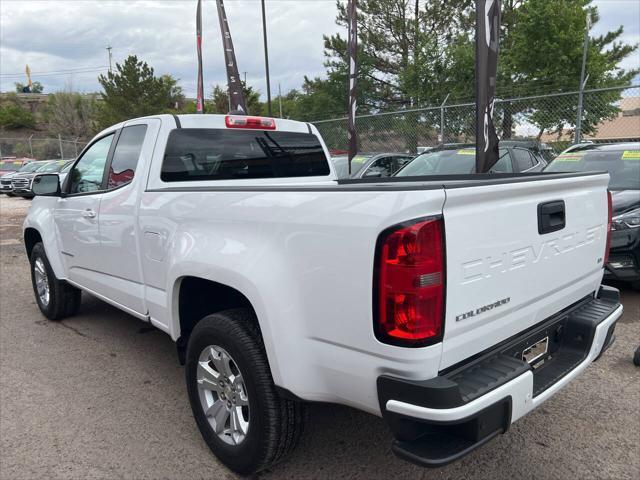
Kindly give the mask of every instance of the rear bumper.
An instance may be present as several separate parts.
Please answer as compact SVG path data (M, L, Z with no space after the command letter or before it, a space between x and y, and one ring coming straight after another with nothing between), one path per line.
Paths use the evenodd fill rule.
M502 433L506 432L511 424L544 402L577 376L603 353L613 341L614 325L622 313L618 290L602 286L596 298L586 299L527 332L451 371L426 381L413 381L384 376L378 378L378 393L382 414L395 435L393 451L402 458L427 467L439 467L458 459ZM551 355L535 369L521 359L522 350L542 338L548 338Z

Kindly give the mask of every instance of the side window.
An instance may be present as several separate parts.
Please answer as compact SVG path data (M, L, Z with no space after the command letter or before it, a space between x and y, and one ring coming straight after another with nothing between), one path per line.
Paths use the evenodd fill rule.
M533 167L535 163L531 155L528 150L517 148L513 149L516 164L519 172L527 170Z
M395 162L395 166L393 174L394 173L395 173L411 161L413 157L396 157Z
M369 176L373 176L374 173L377 174L379 173L381 177L387 177L393 174L396 170L395 165L395 159L392 157L384 157L376 160L368 167L366 172L363 175L363 177Z
M107 158L114 134L110 134L94 143L83 155L70 172L70 194L79 193L93 192L101 190Z
M131 182L134 177L136 167L138 162L146 132L147 125L136 125L123 128L115 148L112 161L108 173L108 178L107 189L111 189L125 184Z
M511 159L510 155L508 150L504 149L500 149L500 156L498 162L492 167L491 171L497 173L512 173L513 171Z

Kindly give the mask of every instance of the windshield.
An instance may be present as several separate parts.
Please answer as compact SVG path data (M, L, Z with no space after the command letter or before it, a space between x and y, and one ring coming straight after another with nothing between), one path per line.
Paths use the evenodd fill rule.
M601 150L595 149L569 152L561 154L545 168L544 172L574 172L597 171L607 171L610 175L609 190L615 190L640 189L640 144L635 150Z
M22 165L22 161L0 161L0 170L5 171L18 171Z
M397 173L396 176L411 176L434 175L461 174L467 174L475 172L475 148L470 147L461 149L443 150L425 153L417 157ZM505 173L512 172L512 167L509 155L507 149L500 149L500 158L497 164L492 168L491 172L498 173Z
M38 162L32 162L23 166L19 171L21 173L25 173L33 172L39 168L42 167L42 164Z
M70 170L74 163L74 161L70 161L59 171L62 173L66 173Z
M348 156L337 156L331 158L334 164L338 178L349 178L348 167ZM367 162L367 161L373 157L373 155L364 155L360 154L353 157L351 165L351 175L353 175L360 171Z
M66 163L65 161L56 161L52 162L49 162L38 169L37 170L38 173L48 173L59 172L61 169Z

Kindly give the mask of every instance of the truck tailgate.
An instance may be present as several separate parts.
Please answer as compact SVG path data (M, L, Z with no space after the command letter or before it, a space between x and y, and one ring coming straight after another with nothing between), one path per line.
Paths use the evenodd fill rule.
M559 178L534 177L530 180L511 183L500 183L448 186L443 210L446 238L446 311L441 370L447 368L497 344L540 322L597 290L602 277L608 219L607 190L608 174L591 174L579 176ZM565 226L562 225L563 208Z

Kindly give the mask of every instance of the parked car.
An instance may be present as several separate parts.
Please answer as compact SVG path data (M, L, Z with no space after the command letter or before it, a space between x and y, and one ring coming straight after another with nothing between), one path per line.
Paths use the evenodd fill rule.
M561 154L546 168L544 172L564 172L607 171L610 176L609 189L612 193L612 234L609 257L604 276L605 280L615 280L629 282L635 289L640 289L640 142L615 144L583 144Z
M352 172L349 176L348 169L348 155L343 155L331 157L335 167L336 173L339 179L348 178L381 177L388 177L392 175L412 159L414 155L399 153L360 153L352 158Z
M475 145L458 145L446 145L424 153L418 156L396 173L397 177L414 176L462 174L475 173ZM501 141L500 145L498 162L491 168L491 173L516 173L541 171L547 163L530 142L512 141Z
M57 321L78 312L82 289L163 331L176 342L179 360L185 364L186 390L197 425L210 449L232 470L246 475L267 468L293 450L302 432L304 402L321 401L348 405L383 417L396 437L392 450L404 459L432 468L456 460L500 434L579 375L608 348L622 308L617 289L601 286L609 223L607 175L595 172L465 177L453 175L430 181L396 177L338 180L317 128L310 124L280 119L228 115L158 115L118 124L97 134L74 165L62 188L57 174L41 174L34 181L35 197L24 223L24 238L36 301L44 317Z
M27 198L32 198L34 195L32 191L32 181L37 174L50 173L57 173L70 162L67 160L54 160L50 161L39 162L43 164L34 171L26 173L21 173L14 175L11 181L12 189L12 193Z
M7 173L0 178L0 192L8 195L9 196L14 196L12 185L12 180L14 176L24 173L29 173L33 172L42 166L42 162L35 161L27 163L24 163L20 169L14 172Z
M9 158L5 158L0 160L0 178L7 174L14 173L18 171L22 166L34 160L31 159L11 157Z

